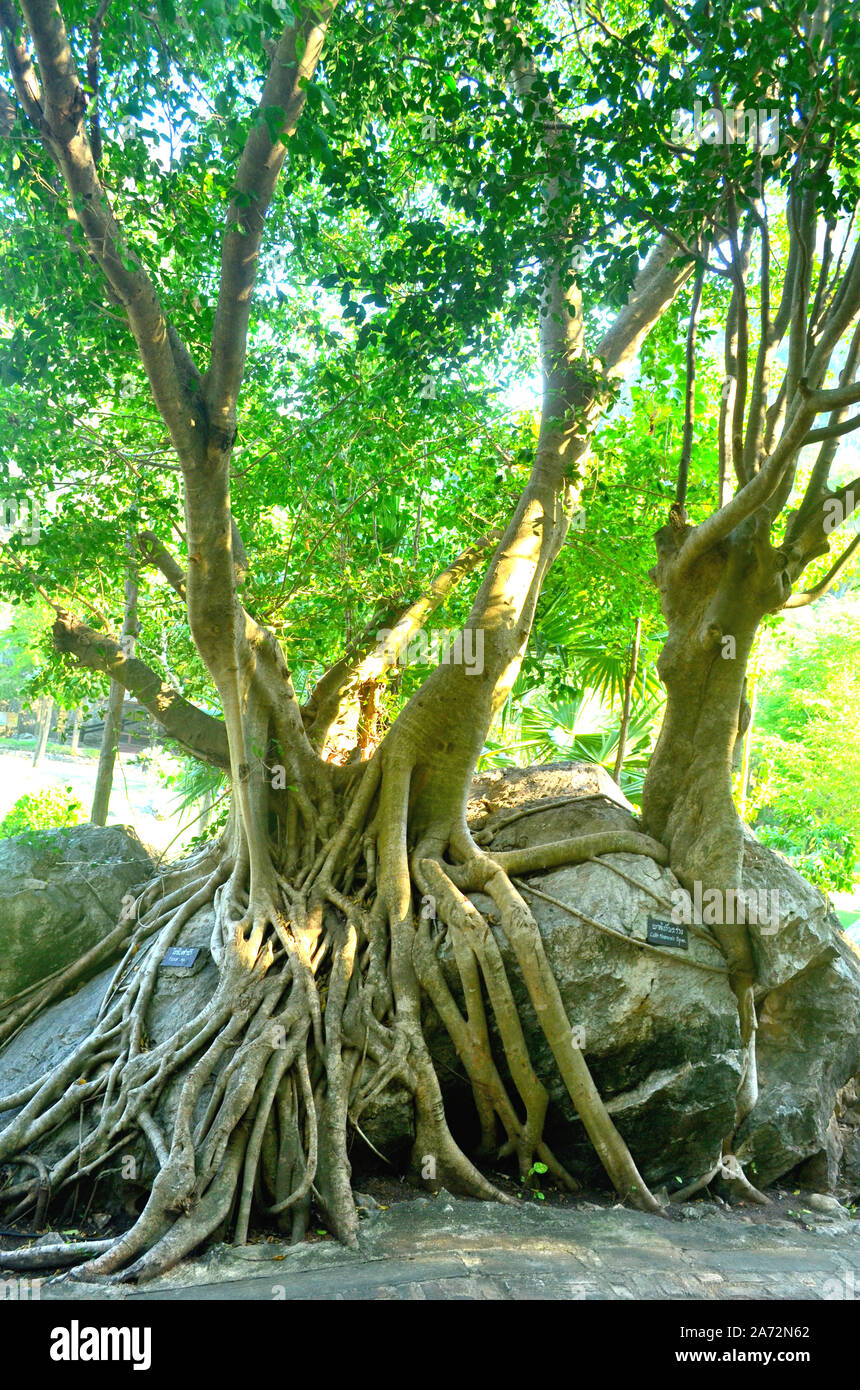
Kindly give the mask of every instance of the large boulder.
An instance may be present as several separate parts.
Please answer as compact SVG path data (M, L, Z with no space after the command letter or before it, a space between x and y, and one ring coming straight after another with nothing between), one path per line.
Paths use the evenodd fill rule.
M711 1168L732 1125L741 1058L736 1008L720 953L712 942L690 930L686 948L647 949L648 918L669 921L680 886L672 873L644 855L615 854L596 861L527 875L525 895L534 911L572 1028L577 1028L592 1073L646 1180L654 1187L678 1188ZM825 1175L817 1185L860 1188L860 1107L850 1079L860 1070L860 963L820 894L771 851L748 839L744 873L747 886L779 892L778 922L752 929L759 972L760 1101L741 1129L739 1153L754 1166L754 1179L763 1185L816 1160ZM635 815L611 779L598 769L572 763L486 774L475 781L468 814L475 833L495 850L510 849L605 829L636 830ZM111 971L45 1012L0 1052L0 1093L20 1090L82 1039L94 1020ZM584 1182L606 1182L570 1103L489 900L479 897L506 963L533 1061L551 1096L547 1136L558 1155ZM176 944L201 948L192 969L161 967L147 1022L153 1043L173 1034L211 995L217 974L209 953L212 909L202 909L184 925ZM428 1005L425 1023L455 1133L467 1148L478 1138L474 1108L461 1066L444 1029ZM412 1112L404 1093L392 1090L361 1112L360 1132L375 1149L396 1160L410 1144ZM144 1192L152 1161L144 1144L129 1142L134 1171ZM455 995L460 990L453 959L444 944L440 957ZM358 1137L351 1153L359 1171L372 1153ZM105 876L87 871L101 897Z
M643 943L650 919L670 920L681 889L673 873L641 855L616 854L587 863L529 875L524 895L532 908L572 1026L581 1030L585 1055L599 1089L648 1183L673 1189L711 1168L732 1125L741 1058L736 1006L718 950L691 932L686 950L664 946L662 953L625 943L596 924ZM743 884L777 910L751 929L758 973L760 1100L738 1135L738 1152L761 1184L771 1184L805 1161L834 1150L834 1111L840 1090L860 1071L860 958L820 893L749 832L745 845ZM474 833L494 850L514 849L605 829L636 830L635 814L603 770L572 763L488 773L475 780L469 814ZM521 1013L534 1066L550 1093L549 1137L560 1157L583 1178L598 1181L601 1172L562 1085L489 899L477 897L497 938ZM831 1184L844 1192L856 1182L856 1129L843 1124ZM443 1075L463 1074L443 1029L430 1020L428 1028ZM443 946L442 957L452 989L459 990L453 959Z
M155 868L152 857L131 828L118 825L105 828L85 824L66 830L29 832L0 842L0 1005L74 961L100 942L116 925L122 913L123 898L151 878Z

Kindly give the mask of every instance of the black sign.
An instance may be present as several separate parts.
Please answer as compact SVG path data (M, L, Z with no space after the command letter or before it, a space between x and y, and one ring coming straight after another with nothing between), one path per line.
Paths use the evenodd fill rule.
M653 918L648 916L647 942L655 945L685 949L688 949L688 937L687 928L684 924L680 924L660 919Z
M179 947L171 947L166 951L162 961L162 966L178 968L189 968L194 965L200 951L200 947L183 948Z

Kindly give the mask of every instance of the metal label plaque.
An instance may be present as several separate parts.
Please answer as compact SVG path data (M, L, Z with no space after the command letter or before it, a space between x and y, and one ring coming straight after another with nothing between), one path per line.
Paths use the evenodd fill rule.
M162 961L162 967L189 968L194 965L200 952L200 947L190 947L186 948L172 947L166 951Z
M688 934L686 925L648 916L647 942L655 945L688 950Z

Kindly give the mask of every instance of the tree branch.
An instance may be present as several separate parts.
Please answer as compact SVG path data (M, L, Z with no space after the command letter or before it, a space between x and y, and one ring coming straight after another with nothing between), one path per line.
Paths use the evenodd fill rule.
M629 367L648 333L675 298L694 270L696 262L683 260L671 238L662 237L637 276L629 299L597 346L597 355L603 359L611 376L622 376Z
M112 0L100 0L99 7L90 25L90 43L86 58L87 80L91 94L89 106L90 124L90 141L95 163L99 164L101 160L102 142L98 100L99 94L99 62L101 50L102 26Z
M195 405L195 387L200 376L163 311L155 289L137 257L125 241L99 176L85 126L86 99L77 71L61 12L55 0L23 0L23 8L37 56L42 83L41 104L28 92L29 114L58 166L71 199L71 205L92 254L128 316L154 396L181 459L197 455L204 434L201 409ZM19 50L14 51L10 63L19 95L23 80ZM10 9L9 0L1 0L4 12Z
M808 606L828 593L839 576L843 571L860 544L860 534L858 534L819 583L809 590L790 596L782 607L786 609Z
M223 245L220 287L214 324L206 396L212 442L224 452L230 449L235 435L237 401L243 375L250 310L265 219L286 154L286 141L294 132L306 100L306 90L319 61L328 25L338 0L319 0L302 6L295 24L284 28L276 49L260 100L262 117L249 133L236 174L234 199L229 210Z
M802 447L818 442L843 436L860 427L860 415L855 415L842 422L811 430L802 441Z
M730 274L733 286L728 308L724 348L725 378L721 399L718 433L719 461L719 482L718 493L721 506L730 497L732 490L729 478L730 463L738 484L747 481L742 468L742 455L735 447L733 431L739 390L740 328L742 318L746 324L746 299L745 280L748 270L753 230L752 221L748 221L744 229L741 244L737 248L735 235L730 263ZM743 355L745 375L747 349L745 344Z
M333 726L344 706L368 680L378 681L397 661L426 620L477 566L490 548L501 539L501 531L492 531L465 550L445 569L436 576L421 597L392 615L387 640L380 646L379 636L380 622L375 619L344 656L321 676L301 712L312 743L318 750L323 747Z
M713 513L689 534L679 555L679 565L684 569L727 536L771 497L790 466L815 410L805 402L801 402L792 420L770 458L755 477L743 487L721 508Z
M168 736L197 758L229 771L230 763L226 731L222 721L206 713L186 700L137 657L126 656L118 640L108 634L90 628L62 610L53 624L52 635L55 648L60 653L72 655L80 665L108 676L122 686L149 710Z
M676 502L679 507L685 507L689 470L692 455L693 433L695 409L696 346L698 324L706 265L704 259L697 269L694 287L686 340L685 410L683 440L676 487Z
M0 28L3 34L4 50L16 94L27 117L36 128L40 130L43 116L41 89L31 60L21 36L21 22L11 0L0 0Z
M152 531L144 530L137 538L140 551L145 563L155 565L184 603L186 596L185 575L181 567L164 545Z
M815 413L820 413L826 410L837 410L860 402L860 381L827 390L811 391L801 382L799 386L799 392Z
M17 108L15 102L4 87L0 86L0 137L8 136L12 132L17 115Z

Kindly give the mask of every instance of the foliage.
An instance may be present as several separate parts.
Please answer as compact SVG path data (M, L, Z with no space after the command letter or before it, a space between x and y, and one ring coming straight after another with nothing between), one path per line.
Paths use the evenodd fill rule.
M507 517L527 474L536 438L536 338L545 250L561 233L588 252L582 277L591 347L665 224L683 238L728 176L741 206L757 193L761 173L744 145L681 147L664 139L677 111L710 99L712 74L719 71L726 102L743 95L753 69L763 90L772 82L784 137L795 129L809 82L808 57L797 42L798 2L750 18L743 6L692 7L681 25L659 4L618 4L606 29L584 21L570 41L570 13L537 0L481 6L342 3L268 216L249 341L230 501L249 556L242 600L283 641L300 697L364 627L419 593L456 552ZM0 492L26 489L42 501L42 533L34 546L14 539L0 558L1 592L18 606L42 591L80 611L97 630L119 626L127 530L151 529L186 564L179 472L128 329L91 270L41 142L20 120L0 144ZM484 757L593 756L608 766L632 627L643 618L643 674L634 694L636 743L624 768L628 795L640 784L656 690L653 664L664 626L649 577L653 534L671 502L681 435L687 289L644 343L637 374L598 434L583 486L583 516L547 581L521 676ZM104 24L98 104L103 174L119 219L193 357L203 362L213 330L220 238L238 156L249 128L278 118L257 104L262 71L285 7L207 0L191 6L164 1ZM193 645L182 603L152 567L141 570L139 656L188 699L218 714L218 697ZM725 275L705 282L688 511L697 520L715 505L722 344L729 289ZM820 196L837 219L857 192L857 111L840 97L816 115L832 153ZM42 607L33 693L51 692L65 708L104 694L104 678L61 659L49 646L49 611ZM540 73L521 111L497 61L504 24L515 14ZM764 165L777 288L786 240L787 157L783 148ZM851 90L858 17L841 12L826 75ZM88 50L90 6L74 0L64 6L79 60ZM467 612L478 578L461 586L431 623L453 628ZM407 669L384 697L389 722L427 673ZM549 94L562 119L555 143L547 149L535 111ZM605 700L598 720L574 725L571 707L595 691ZM558 175L558 195L544 227L544 189Z
M789 808L781 804L777 810L778 820L772 825L760 820L756 825L756 833L761 842L783 854L800 873L824 892L850 892L854 886L857 858L857 845L853 837L843 827L831 823L821 824L811 814Z
M47 788L35 793L27 793L17 799L0 824L0 838L7 838L27 832L69 827L86 822L88 818L87 812L72 790L71 786Z
M33 678L37 675L39 670L34 650L38 642L40 630L44 623L44 616L36 607L22 608L15 611L7 604L0 607L0 700L7 701L24 697Z
M798 869L824 889L849 892L854 876L855 848L860 842L860 813L856 793L860 771L860 603L846 594L772 625L763 638L760 659L771 669L759 704L754 731L750 804L755 814L754 827L761 838L788 856Z

